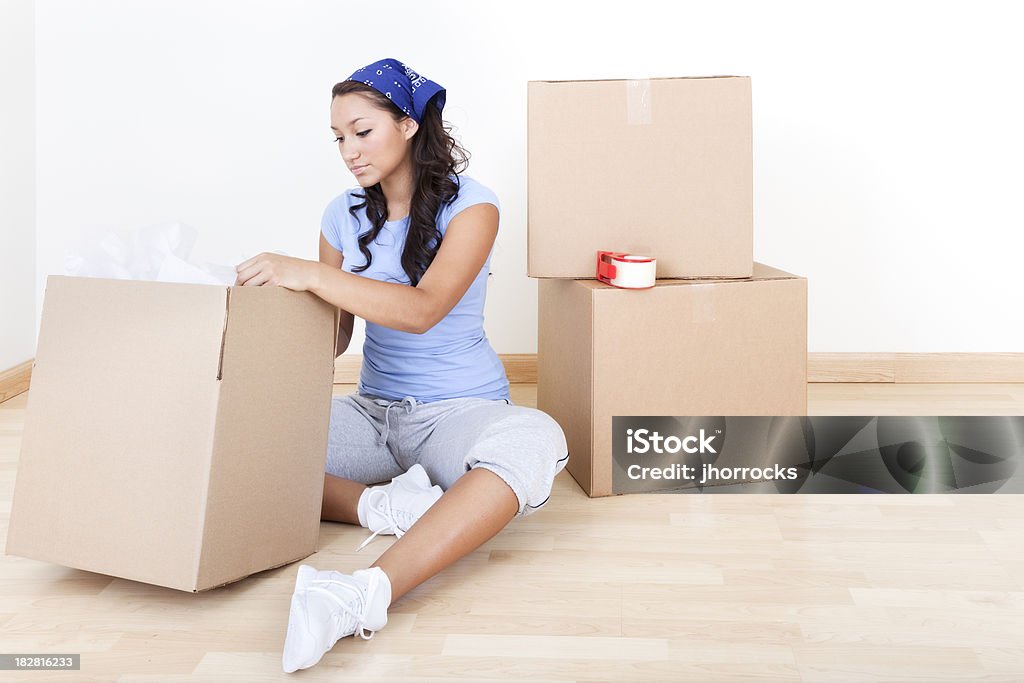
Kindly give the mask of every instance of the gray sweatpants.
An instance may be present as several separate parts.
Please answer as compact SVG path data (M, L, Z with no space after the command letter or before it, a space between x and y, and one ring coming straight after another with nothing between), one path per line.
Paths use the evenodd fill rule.
M530 514L547 503L555 475L564 468L568 460L567 444L562 430L552 417L537 409L513 404L505 399L459 398L423 403L410 396L396 401L356 393L333 397L326 468L328 474L370 485L389 481L417 463L423 466L431 481L446 490L461 476L476 466L491 470L510 486L519 501L518 517Z

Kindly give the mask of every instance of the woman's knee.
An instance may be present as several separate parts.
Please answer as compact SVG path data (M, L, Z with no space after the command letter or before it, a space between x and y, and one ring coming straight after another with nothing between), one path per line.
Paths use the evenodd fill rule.
M554 477L566 466L568 455L564 432L555 420L538 409L517 406L518 410L492 424L466 456L465 461L466 470L481 467L491 470L504 480L514 492L519 502L518 516L526 516L543 507L550 498Z

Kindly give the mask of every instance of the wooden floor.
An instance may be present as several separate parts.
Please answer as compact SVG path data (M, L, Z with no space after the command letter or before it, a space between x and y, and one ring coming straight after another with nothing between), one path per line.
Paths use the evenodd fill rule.
M413 591L391 609L388 626L368 641L345 637L315 668L288 675L281 672L281 650L297 563L206 593L194 595L14 557L0 557L0 653L82 653L82 671L62 674L0 672L0 680L147 681L530 681L1024 681L1024 495L633 495L590 500L563 471L547 508L510 526L476 552ZM809 413L851 415L1024 414L1024 385L811 384ZM319 568L349 571L366 566L395 539L380 537L358 555L352 550L367 534L360 528L325 522L321 529L321 551L305 561ZM28 394L0 404L0 531L5 535ZM512 400L534 406L535 386L516 385ZM354 387L338 385L335 393L350 393Z

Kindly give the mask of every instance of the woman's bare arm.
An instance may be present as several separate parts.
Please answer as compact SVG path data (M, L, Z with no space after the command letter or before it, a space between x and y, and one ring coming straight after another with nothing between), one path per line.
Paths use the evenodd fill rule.
M485 263L495 240L498 227L498 210L493 204L473 204L450 219L443 241L433 261L416 287L367 278L321 263L309 289L325 300L370 322L394 329L419 334L426 332L443 319L465 294ZM321 242L321 262L325 248ZM334 253L341 254L327 245Z

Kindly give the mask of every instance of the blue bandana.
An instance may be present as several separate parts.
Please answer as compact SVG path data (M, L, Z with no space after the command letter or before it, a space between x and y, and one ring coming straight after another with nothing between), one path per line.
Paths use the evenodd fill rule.
M357 70L345 80L359 81L372 87L386 96L398 107L417 122L421 122L427 106L432 100L440 112L445 105L446 90L437 83L423 77L401 62L392 58L385 58Z

